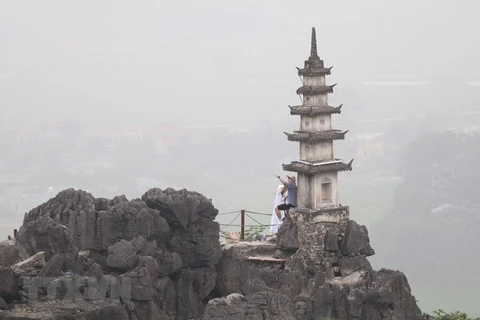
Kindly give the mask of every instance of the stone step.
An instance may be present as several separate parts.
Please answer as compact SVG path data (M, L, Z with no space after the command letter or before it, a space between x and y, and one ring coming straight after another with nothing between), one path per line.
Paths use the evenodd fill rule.
M275 263L285 263L286 260L284 259L276 259L272 257L262 256L252 256L247 258L248 261L258 262Z

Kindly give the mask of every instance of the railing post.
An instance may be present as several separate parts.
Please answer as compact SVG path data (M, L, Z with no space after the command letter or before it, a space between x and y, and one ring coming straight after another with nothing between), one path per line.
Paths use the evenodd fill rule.
M242 209L241 212L241 225L240 240L242 240L243 242L245 235L245 210Z

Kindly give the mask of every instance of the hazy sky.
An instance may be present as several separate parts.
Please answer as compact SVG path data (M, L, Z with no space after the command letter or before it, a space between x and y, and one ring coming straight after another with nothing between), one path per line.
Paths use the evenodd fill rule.
M299 100L294 91L300 84L294 66L301 66L309 54L310 30L313 25L317 28L319 54L328 66L335 65L330 82L339 82L337 89L360 93L367 104L375 103L388 109L390 100L398 100L385 92L381 87L363 85L369 81L437 81L448 85L453 81L480 81L480 39L477 34L480 2L474 0L450 1L390 1L380 0L346 1L261 1L257 0L149 1L104 0L100 1L33 1L1 0L0 5L0 125L14 125L72 118L99 123L120 123L145 124L166 121L188 124L240 124L260 120L278 121L289 115L286 104L297 104ZM471 101L479 97L480 85L459 94L457 90L430 91L426 96L410 97L408 87L395 93L411 100L444 101L455 104L457 98Z

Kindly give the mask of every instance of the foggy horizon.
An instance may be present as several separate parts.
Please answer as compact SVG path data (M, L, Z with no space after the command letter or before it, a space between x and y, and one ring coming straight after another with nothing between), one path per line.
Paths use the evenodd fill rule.
M454 4L448 1L437 1L389 3L373 1L343 3L308 1L290 4L267 1L258 3L254 1L229 4L218 1L165 3L157 2L131 4L119 1L67 3L59 1L29 2L29 6L16 1L4 1L0 6L0 76L2 124L27 125L51 121L74 120L110 125L130 123L141 124L167 121L186 125L249 124L255 120L280 122L287 118L286 105L299 103L294 91L300 84L294 66L302 66L309 53L311 27L316 27L319 54L327 66L334 66L328 83L338 83L334 97L342 90L357 93L364 104L377 108L393 100L381 91L388 87L371 84L377 82L389 82L400 91L429 86L423 82L448 85L453 82L478 84L480 80L479 39L470 36L477 24L475 13L480 5L473 0ZM447 103L428 93L415 92L411 96L407 90L411 105L422 106L418 100L431 100L442 107ZM448 94L448 100L460 102L473 96L479 102L478 86L467 86L466 95ZM345 104L345 108L354 112L358 106Z
M151 188L184 188L204 194L220 212L242 209L266 212L260 223L269 223L273 193L278 184L273 174L284 174L281 164L299 157L298 143L289 142L283 132L298 130L300 117L290 115L289 106L302 104L295 91L302 85L295 67L301 68L310 54L311 27L316 29L318 55L332 71L326 78L326 85L337 84L328 98L329 106L343 106L340 114L332 115L332 129L349 130L344 141L334 141L335 156L347 162L354 158L352 171L339 174L339 192L342 203L351 207L351 218L368 228L375 255L370 260L373 266L400 269L407 276L422 311L459 309L480 316L475 304L480 297L478 274L480 262L464 245L480 241L474 222L479 220L480 202L475 199L480 179L475 165L480 161L480 38L475 36L480 26L478 1L394 1L374 0L337 2L308 0L292 2L246 0L231 2L217 0L168 2L162 1L25 1L5 0L0 3L0 185L1 240L22 224L23 215L69 186L85 190L100 198L124 194L131 200ZM218 223L228 223L226 216L218 216Z

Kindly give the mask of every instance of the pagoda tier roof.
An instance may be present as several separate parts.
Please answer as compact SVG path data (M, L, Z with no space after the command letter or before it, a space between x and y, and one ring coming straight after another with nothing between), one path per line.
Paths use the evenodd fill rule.
M305 85L301 86L303 87L298 88L296 92L297 94L308 95L316 95L318 94L333 93L333 88L337 85L335 84L331 85L315 86Z
M300 68L296 67L298 71L298 75L301 76L307 76L312 77L324 75L329 75L331 74L331 70L333 66L328 68L322 67L315 67L310 63L306 61L305 66L305 68Z
M293 161L289 164L282 164L283 170L287 171L300 173L305 174L314 174L324 172L330 172L351 171L352 167L353 159L348 163L344 163L340 160L316 163L304 161Z
M289 141L311 142L311 143L319 141L332 140L342 140L345 138L345 134L349 131L332 130L330 131L318 131L312 132L296 131L293 133L288 133L284 132L287 136Z
M289 106L291 115L308 115L313 116L323 114L340 114L343 104L337 107L329 106L330 105L314 106L306 106L302 105L296 106Z

